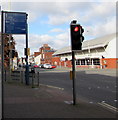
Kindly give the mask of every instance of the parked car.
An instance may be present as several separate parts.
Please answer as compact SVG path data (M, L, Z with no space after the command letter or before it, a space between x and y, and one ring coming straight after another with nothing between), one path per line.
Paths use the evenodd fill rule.
M40 67L36 64L31 64L31 67L37 68Z
M51 64L52 68L56 68L56 65L52 65Z
M36 68L40 67L37 65L32 66L35 68Z
M51 64L44 64L43 67L49 69L53 68L52 67Z
M40 69L41 68L44 68L44 64L39 64Z

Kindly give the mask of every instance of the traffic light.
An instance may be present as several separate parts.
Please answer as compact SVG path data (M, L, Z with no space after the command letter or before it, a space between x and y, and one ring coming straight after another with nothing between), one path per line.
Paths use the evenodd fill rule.
M81 34L85 31L84 30L80 24L76 24L77 21L75 20L73 20L70 25L71 39L71 49L74 50L81 50L82 48L82 43L84 39L83 35Z

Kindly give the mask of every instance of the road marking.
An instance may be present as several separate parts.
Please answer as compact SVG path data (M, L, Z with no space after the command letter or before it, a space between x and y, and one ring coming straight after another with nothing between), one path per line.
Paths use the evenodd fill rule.
M70 72L68 71L40 71L40 73L53 73L66 72Z
M67 104L73 104L73 101L63 101Z
M88 87L89 91L91 88L92 87Z
M115 107L108 104L104 102L100 102L102 103L97 103L102 106L115 112L118 112L118 109Z
M114 100L114 102L117 102L117 100Z
M93 104L92 100L91 102L88 103Z
M62 88L54 86L42 84L39 85L46 86L52 88L63 90L65 89L63 88Z

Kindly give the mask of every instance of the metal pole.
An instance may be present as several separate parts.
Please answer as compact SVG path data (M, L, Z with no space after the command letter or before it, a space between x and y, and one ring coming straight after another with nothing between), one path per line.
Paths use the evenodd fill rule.
M26 65L25 78L26 85L29 85L29 72L28 59L28 55L26 51ZM26 36L26 50L27 52L28 44L28 26L26 22L27 27L25 28L27 29Z
M37 86L39 86L39 72L37 73L38 75L38 82Z
M11 35L9 35L9 51L10 49L9 56L9 79L11 82L11 78L12 66L12 53L11 49L12 51L11 46Z
M72 52L72 76L73 88L72 87L73 91L73 105L77 104L76 103L76 87L75 84L76 86L75 81L76 83L75 78L75 54L73 50Z
M2 86L1 85L2 89L1 88L2 92L2 100L1 98L2 106L2 112L1 110L2 115L2 119L4 119L4 101L3 97L4 99L3 92L4 94L4 89L2 88L4 88L3 84L4 80L4 46L3 33L3 26L4 28L3 21L4 23L3 19L4 21L3 14L5 12L1 11L1 39L2 37L1 42L2 47L0 48L2 48L1 53L2 51L1 56L2 56L1 60L3 60L1 62L2 66L1 64L2 68L1 70L3 71L1 71L2 75L2 82L1 80Z
M6 80L6 69L5 71L5 82Z

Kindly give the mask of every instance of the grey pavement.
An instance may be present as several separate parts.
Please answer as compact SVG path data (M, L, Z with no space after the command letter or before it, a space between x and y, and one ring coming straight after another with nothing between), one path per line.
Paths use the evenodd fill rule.
M22 84L18 83L10 83L6 82L5 84L4 82L4 94L3 92L4 100L4 118L116 118L116 113L113 112L101 106L95 104L91 104L78 98L77 101L77 105L68 104L72 102L72 95L71 95L60 89L56 88L49 87L44 85L40 85L39 87L31 88L31 86L26 86Z

